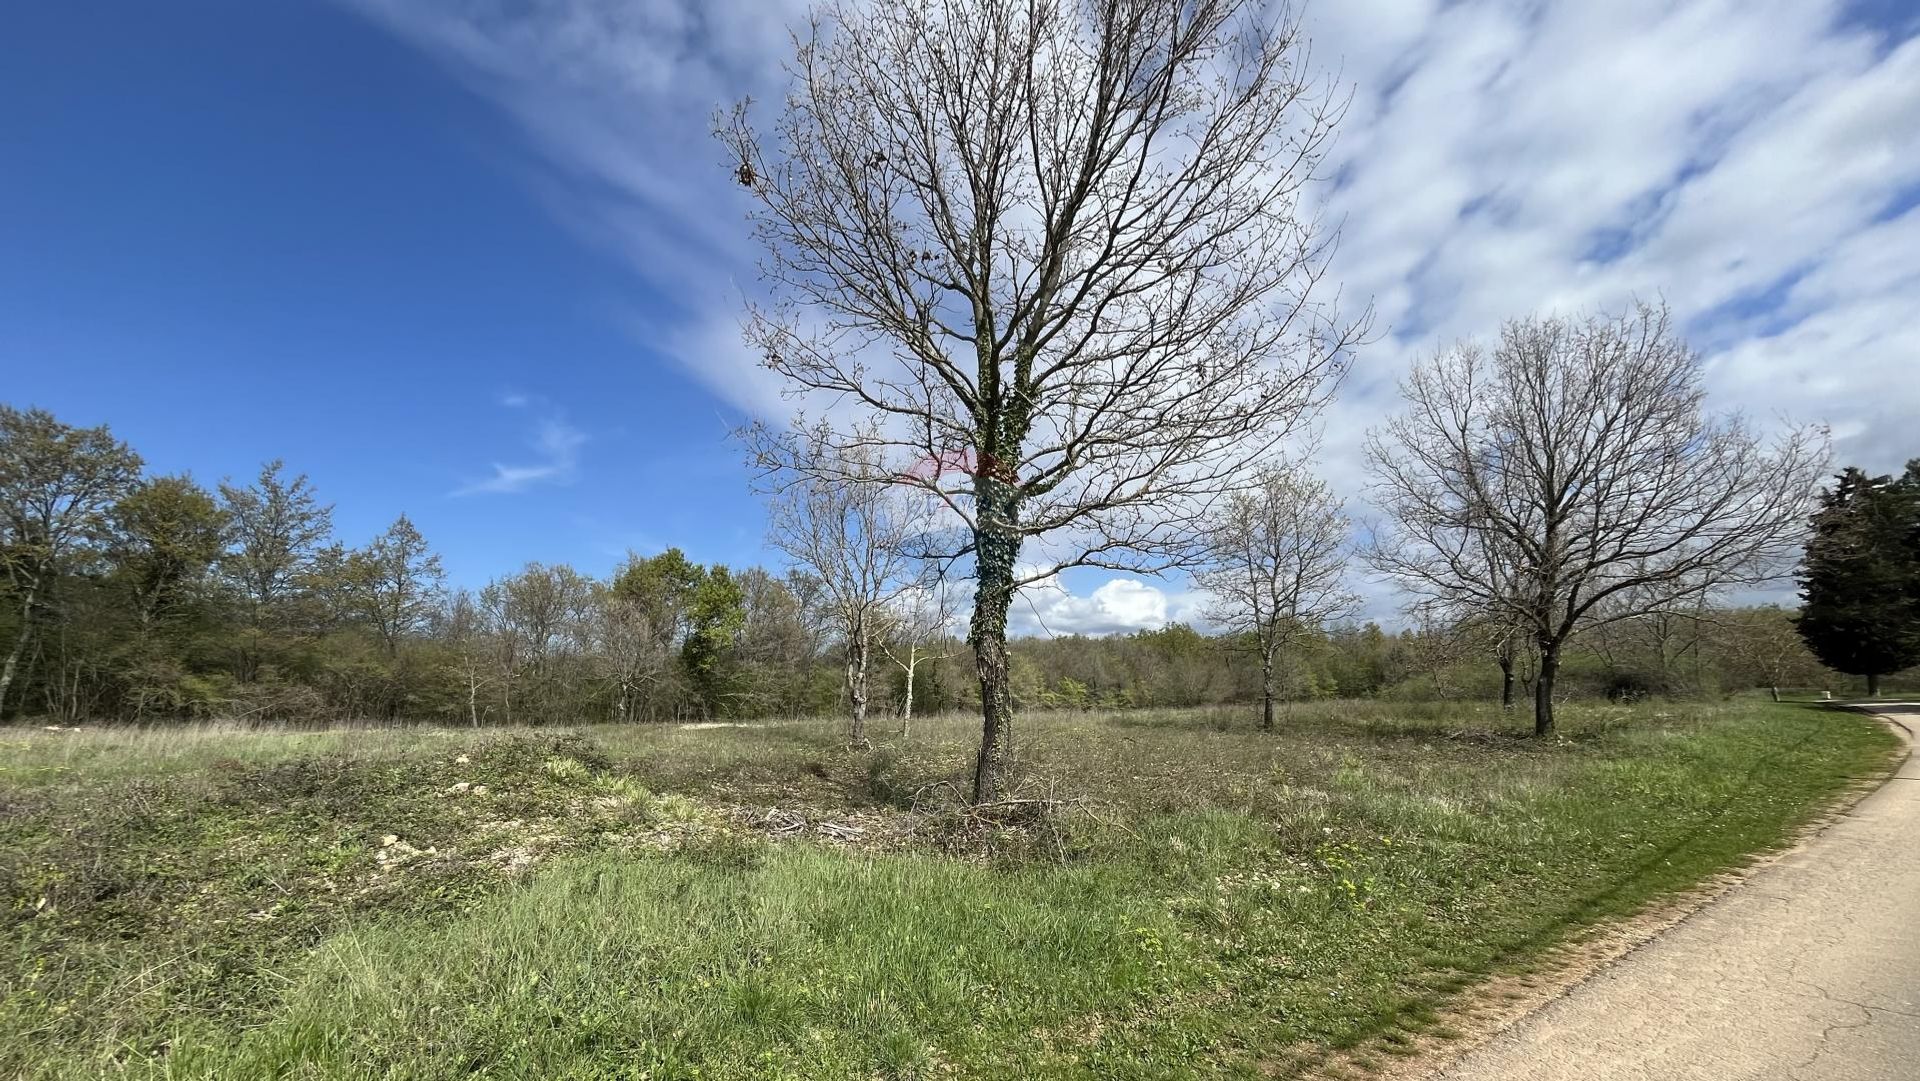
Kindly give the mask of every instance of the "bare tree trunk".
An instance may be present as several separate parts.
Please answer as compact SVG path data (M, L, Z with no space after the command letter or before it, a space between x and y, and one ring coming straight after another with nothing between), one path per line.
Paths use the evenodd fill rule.
M1880 696L1880 675L1877 673L1870 673L1866 675L1867 689L1867 696L1871 698L1876 698ZM0 685L0 689L3 689L3 685Z
M1781 701L1779 689L1778 685L1774 685L1769 687L1771 696L1773 702L1778 703Z
M1505 711L1512 711L1515 707L1515 687L1514 660L1510 648L1503 648L1498 657L1498 662L1502 675L1501 707Z
M902 710L901 736L904 740L910 733L913 707L916 671L918 658L917 653L917 644L909 644L907 662L904 666L905 680L905 693Z
M847 643L846 676L851 706L851 716L849 732L849 743L858 747L870 746L866 731L866 713L868 701L867 670L868 647L855 636Z
M5 716L4 709L6 700L29 635L29 629L23 625L0 670L0 718Z
M1013 511L1011 498L992 502L993 493L1005 491L1005 484L981 477L980 526L976 531L977 575L975 607L970 626L970 641L975 651L983 717L982 741L977 759L973 794L975 802L985 802L1001 794L1011 780L1013 753L1012 730L1014 715L1006 637L1008 616L1014 592L1013 573L1019 542L1011 530Z
M17 635L0 670L0 717L4 717L7 697L15 677L19 662L31 635L32 619L32 607L37 593L38 579L36 578L29 586L21 604L21 619Z
M1553 690L1560 658L1560 642L1541 644L1539 670L1535 684L1535 737L1545 737L1553 734L1555 725L1553 702Z
M1262 652L1262 731L1272 732L1275 725L1274 709L1275 703L1274 659L1270 652Z

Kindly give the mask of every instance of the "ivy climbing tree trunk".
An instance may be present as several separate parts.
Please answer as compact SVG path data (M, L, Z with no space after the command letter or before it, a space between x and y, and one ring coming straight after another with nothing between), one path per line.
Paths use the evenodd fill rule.
M1298 17L1259 0L1131 0L1118 4L959 0L930 5L821 0L795 50L793 89L764 134L743 102L715 125L750 200L772 303L752 307L745 325L749 345L822 415L861 414L862 424L818 429L830 450L802 468L829 485L885 479L919 490L946 509L949 529L926 548L942 564L973 557L976 603L969 630L982 696L982 733L973 795L991 800L1012 783L1014 714L1005 641L1015 592L1077 566L1147 574L1193 565L1191 524L1319 409L1368 323L1342 321L1320 287L1332 248L1306 198L1343 109L1343 94L1308 71Z
M975 765L974 798L977 803L993 798L1010 784L1013 770L1014 708L1006 637L1009 613L1015 590L1015 569L1018 551L1017 508L1009 485L990 478L981 478L978 526L975 536L977 579L975 605L968 638L975 652L982 711L982 738Z

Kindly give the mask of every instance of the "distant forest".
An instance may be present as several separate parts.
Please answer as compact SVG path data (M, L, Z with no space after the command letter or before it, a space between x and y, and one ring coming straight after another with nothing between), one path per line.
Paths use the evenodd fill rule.
M274 460L252 478L205 487L189 476L150 476L137 453L105 428L71 428L44 411L0 408L0 454L4 455L5 570L0 586L0 716L64 723L221 718L293 722L357 719L536 724L741 718L822 714L842 710L842 658L815 579L794 569L695 564L678 550L629 558L604 579L563 564L531 563L476 590L449 588L432 545L405 516L357 548L334 535L331 506L303 475ZM1716 694L1770 685L1843 690L1858 682L1820 667L1779 608L1705 608L1611 625L1580 638L1561 679L1568 695ZM1260 670L1243 639L1178 624L1123 636L1026 638L1012 644L1012 688L1020 708L1129 708L1255 701ZM1458 627L1387 631L1369 622L1308 629L1282 658L1283 699L1342 697L1501 698L1502 674L1491 651ZM884 664L876 712L912 711L979 707L972 658L964 642L951 638L920 646L913 680L903 664Z

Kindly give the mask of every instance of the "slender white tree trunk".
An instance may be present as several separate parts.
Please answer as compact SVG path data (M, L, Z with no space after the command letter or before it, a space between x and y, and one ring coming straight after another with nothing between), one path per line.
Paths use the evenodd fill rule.
M910 731L913 710L915 675L917 664L917 644L910 644L908 648L908 658L904 666L905 676L905 695L902 710L902 723L901 734L904 739Z
M22 601L20 627L3 664L0 664L0 716L4 715L5 704L18 667L19 662L31 633L31 615L39 584L37 576L29 585Z

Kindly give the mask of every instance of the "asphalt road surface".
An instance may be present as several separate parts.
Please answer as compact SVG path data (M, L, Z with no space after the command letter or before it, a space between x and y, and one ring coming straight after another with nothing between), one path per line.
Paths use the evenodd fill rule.
M1821 833L1659 936L1434 1074L1436 1081L1705 1081L1920 1081L1920 761L1909 757L1894 778ZM1920 704L1881 709L1911 730L1920 730Z

